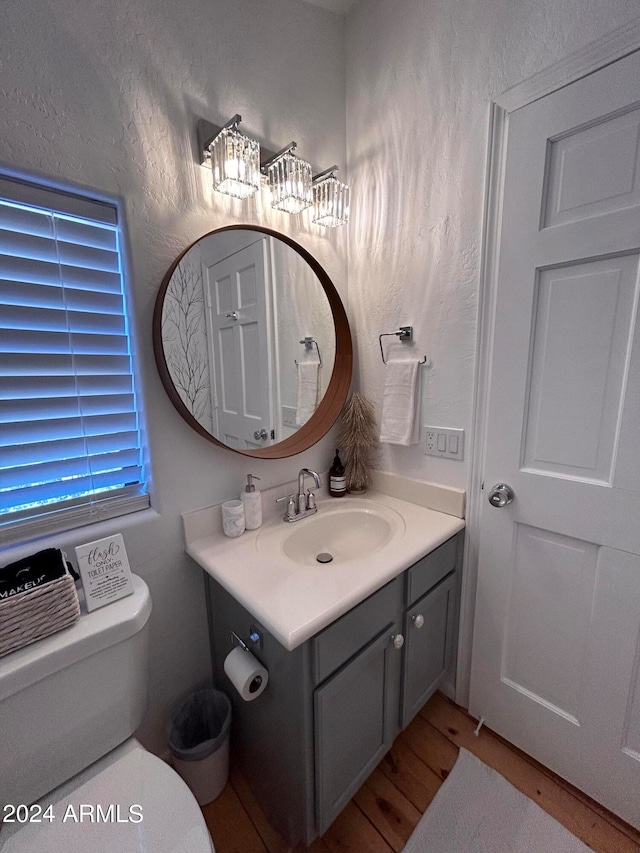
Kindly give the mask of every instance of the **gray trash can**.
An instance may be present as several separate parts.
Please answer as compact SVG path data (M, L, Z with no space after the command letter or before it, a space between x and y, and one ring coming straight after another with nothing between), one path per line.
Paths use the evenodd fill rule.
M225 693L212 688L197 691L190 695L178 705L171 717L169 744L176 770L188 785L200 806L210 802L221 793L228 779L229 757L229 736L231 720L231 703Z

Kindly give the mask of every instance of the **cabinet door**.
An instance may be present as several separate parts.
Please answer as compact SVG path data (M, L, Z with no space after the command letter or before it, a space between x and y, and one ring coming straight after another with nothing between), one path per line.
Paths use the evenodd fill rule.
M441 583L424 596L406 612L404 626L405 645L403 670L401 724L404 729L436 689L449 666L455 639L454 633L455 625L456 574L452 571Z
M314 704L317 832L322 835L390 747L397 732L397 717L401 663L401 651L395 648L392 639L399 626L391 624L384 631L336 674L315 691Z

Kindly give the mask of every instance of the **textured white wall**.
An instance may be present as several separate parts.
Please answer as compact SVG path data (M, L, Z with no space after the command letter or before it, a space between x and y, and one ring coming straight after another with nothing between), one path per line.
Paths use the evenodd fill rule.
M416 0L362 0L347 17L347 139L353 214L349 238L349 284L351 315L357 335L358 371L361 390L381 406L384 369L378 347L378 333L394 331L399 324L414 324L416 358L428 354L433 367L422 369L423 393L422 424L450 427L471 428L480 248L490 98L639 14L637 0ZM382 469L458 487L466 487L469 470L469 440L464 463L426 457L420 448L385 447L380 463Z
M195 120L200 116L220 124L240 111L246 128L273 149L297 139L300 153L320 168L345 161L343 20L329 12L291 0L183 0L5 0L0 31L0 164L12 169L103 191L123 199L128 228L131 280L152 477L154 513L85 529L37 544L67 547L122 530L132 567L149 582L154 603L152 627L151 705L142 740L156 750L163 749L167 709L191 686L210 676L205 607L201 571L182 553L181 513L238 495L248 470L260 475L263 488L293 479L302 463L321 470L328 468L333 447L330 437L298 459L258 463L213 446L187 427L172 407L157 377L151 343L151 320L156 291L172 260L192 241L216 227L236 222L254 222L284 231L315 255L346 297L346 235L262 209L259 204L213 198L209 175L196 163ZM20 553L15 549L0 556L2 564Z

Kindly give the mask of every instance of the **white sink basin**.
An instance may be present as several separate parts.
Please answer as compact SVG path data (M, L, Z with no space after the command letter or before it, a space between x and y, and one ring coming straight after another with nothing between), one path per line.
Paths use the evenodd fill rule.
M281 518L273 520L261 530L256 539L257 550L264 555L285 557L301 565L315 565L344 563L371 555L405 532L405 524L401 515L389 506L367 498L351 498L348 502L339 500L321 503L317 513L293 523L284 522Z
M259 529L233 539L223 536L220 506L198 510L184 527L188 553L268 631L288 650L295 649L464 527L462 519L371 490L362 498L350 495L337 499L325 497L318 501L318 513L293 523L284 522L281 514L271 518ZM270 506L283 490L279 488L262 497L266 507ZM321 563L315 558L322 553L332 554L331 563Z

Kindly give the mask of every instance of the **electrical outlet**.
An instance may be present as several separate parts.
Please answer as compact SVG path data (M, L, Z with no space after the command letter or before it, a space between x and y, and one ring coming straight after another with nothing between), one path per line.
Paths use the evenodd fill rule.
M435 451L436 447L436 432L432 430L428 429L425 432L425 454L431 454Z
M282 421L284 426L296 428L296 421L297 409L294 407L282 405Z
M464 430L453 428L445 428L428 426L422 428L423 432L423 448L425 454L433 456L461 461L464 457Z

